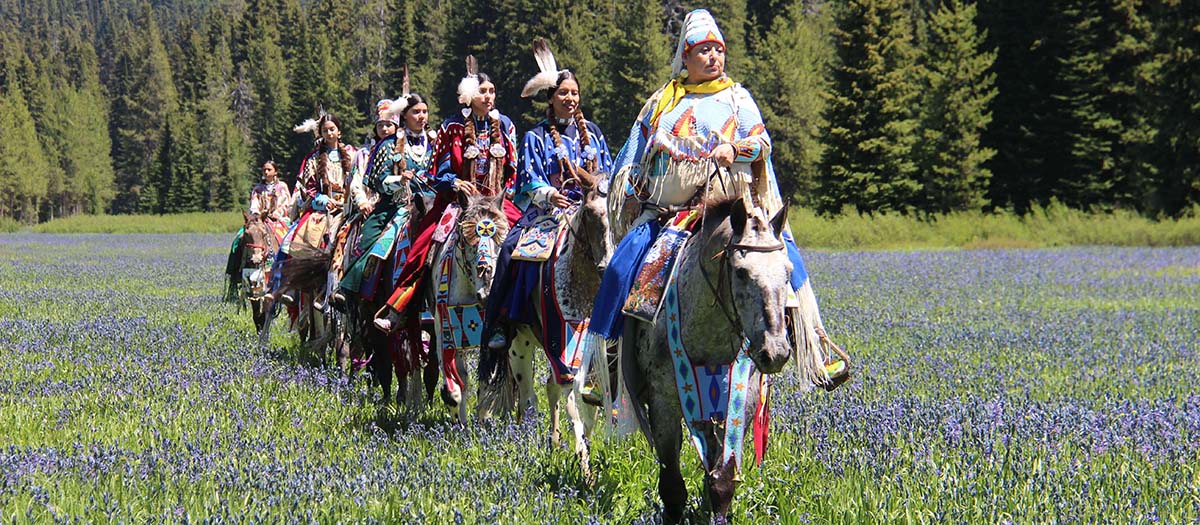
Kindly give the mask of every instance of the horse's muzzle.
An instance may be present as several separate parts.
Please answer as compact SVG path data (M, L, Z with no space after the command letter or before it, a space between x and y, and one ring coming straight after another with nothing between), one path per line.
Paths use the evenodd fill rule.
M782 371L784 367L791 357L791 347L788 345L786 336L772 336L768 335L764 339L763 345L752 357L760 371L767 374L773 374Z

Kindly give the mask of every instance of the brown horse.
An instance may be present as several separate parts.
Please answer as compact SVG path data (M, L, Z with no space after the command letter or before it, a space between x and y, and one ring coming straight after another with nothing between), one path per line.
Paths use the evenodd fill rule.
M249 300L256 331L261 331L266 315L263 298L267 289L271 265L279 245L279 241L274 228L266 219L257 214L244 214L244 232L242 240L242 253L240 274L243 297Z

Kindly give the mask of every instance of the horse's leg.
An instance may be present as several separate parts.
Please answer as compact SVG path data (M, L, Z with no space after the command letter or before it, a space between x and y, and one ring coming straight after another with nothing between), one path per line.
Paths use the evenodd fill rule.
M369 364L381 388L382 394L381 404L386 405L391 399L392 365L391 361L392 355L387 346L389 342L386 334L372 328L369 332L368 341L372 350Z
M548 376L545 386L549 410L549 434L551 445L557 449L560 441L560 425L559 421L560 417L559 404L562 389L557 383L553 373Z
M706 473L704 480L707 501L712 515L711 520L715 523L725 523L738 482L734 480L735 476L735 465L733 461L728 461L712 474Z
M468 372L466 363L466 359L457 359L457 369L459 380L459 387L460 399L458 403L458 411L460 424L464 426L468 425L467 403L467 399L469 395L469 385Z
M664 506L664 523L681 523L687 502L687 492L680 468L680 456L682 441L682 428L680 424L678 410L667 410L659 400L658 404L651 400L650 418L654 448L659 465L658 492Z
M527 328L523 327L517 331L509 349L510 357L511 374L517 385L518 399L516 409L518 421L523 421L527 411L536 408L536 394L534 386L533 355L535 340Z
M588 483L592 483L592 474L590 470L589 451L586 439L586 435L588 431L584 421L581 417L579 409L578 397L572 384L566 385L556 385L560 391L564 386L568 389L567 394L566 409L572 427L574 439L574 450L580 462L581 472Z

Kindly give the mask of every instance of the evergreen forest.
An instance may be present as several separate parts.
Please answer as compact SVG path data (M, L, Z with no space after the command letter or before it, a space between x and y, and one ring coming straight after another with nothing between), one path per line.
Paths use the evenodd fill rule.
M464 73L463 56L473 53L498 86L497 108L514 119L520 134L544 115L544 104L519 98L521 87L536 71L530 44L538 35L549 39L559 62L580 77L585 115L605 130L611 147L619 149L646 97L669 79L671 56L684 13L697 6L713 11L727 42L727 73L754 94L774 141L772 160L781 185L796 203L823 213L900 213L926 217L972 210L1021 212L1053 202L1089 212L1132 210L1152 218L1195 214L1200 204L1200 1L1172 0L714 0L706 4L662 0L0 0L0 216L28 224L76 214L177 213L243 209L264 160L277 160L290 184L314 137L292 133L293 126L325 109L344 121L344 139L357 146L366 140L376 100L398 96L403 66L411 69L413 91L427 96L434 122L458 109L454 88Z

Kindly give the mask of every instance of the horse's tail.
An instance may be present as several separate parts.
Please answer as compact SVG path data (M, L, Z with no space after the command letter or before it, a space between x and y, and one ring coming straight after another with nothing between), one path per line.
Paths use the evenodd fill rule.
M516 405L516 384L508 372L508 350L494 350L487 348L486 342L481 346L478 373L479 386L478 395L478 412L482 418L486 419L496 414L510 414Z
M291 247L289 257L282 269L282 282L279 289L311 290L324 286L332 259L332 255L323 250L294 243Z
M480 385L495 386L503 384L508 379L508 349L500 350L489 349L486 341L484 341L480 348L480 355L477 374Z

